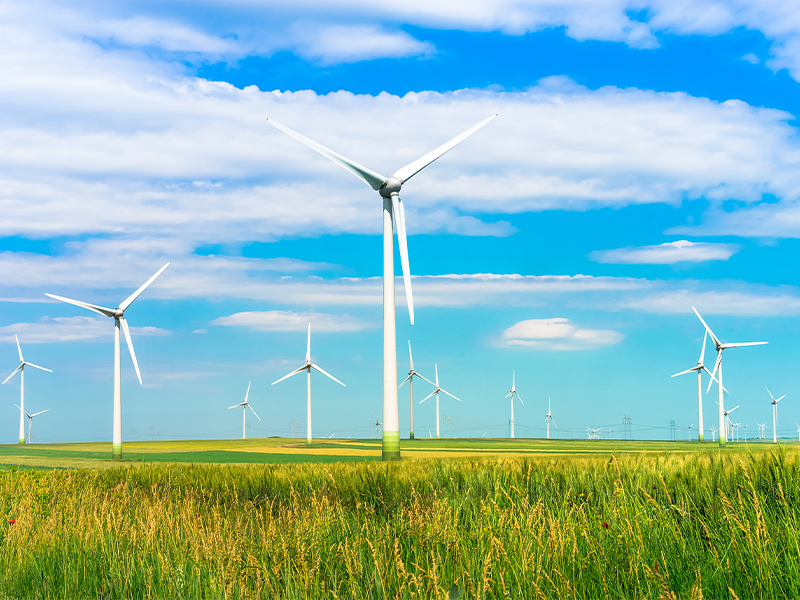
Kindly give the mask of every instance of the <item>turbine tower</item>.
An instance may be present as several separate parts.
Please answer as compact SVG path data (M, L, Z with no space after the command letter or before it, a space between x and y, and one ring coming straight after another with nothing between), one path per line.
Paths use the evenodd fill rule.
M717 351L717 355L714 368L712 372L707 391L709 391L714 380L714 376L719 370L718 377L718 405L719 429L720 437L719 442L720 446L725 446L727 439L724 411L722 365L721 367L722 354L725 349L748 346L763 345L769 342L728 343L723 344L715 335L700 315L698 311L692 306L693 310L698 317L714 343Z
M496 117L492 115L446 143L396 171L390 178L369 169L331 150L272 120L267 121L280 130L334 162L360 179L380 194L383 201L383 418L382 460L400 460L397 376L397 355L396 340L393 224L397 229L398 242L410 320L414 324L413 300L407 247L404 208L399 194L403 185L415 175Z
M436 430L437 434L435 438L440 439L440 428L439 405L439 393L441 392L459 401L460 402L461 400L448 392L442 389L439 384L438 371L438 365L435 364L435 390L420 402L420 404L435 395L436 397ZM385 427L384 429L384 436L385 434Z
M799 424L796 422L798 433L798 440L800 443L800 424Z
M31 426L33 417L34 417L49 411L51 409L46 409L33 414L26 413L28 412L24 410L24 414L28 417L28 434L27 443L30 444L31 442ZM14 405L19 409L19 405Z
M785 395L780 397L776 399L767 388L767 390L771 398L772 411L773 423L773 443L777 443L776 423L777 421L777 403L785 397Z
M246 439L246 411L248 407L260 422L261 420L250 404L248 403L248 399L251 382L249 382L245 398L243 402L232 406L228 407L228 409L234 409L232 408L242 407L243 411L243 434L242 439Z
M703 417L702 394L701 372L704 371L710 375L712 375L704 365L704 356L708 334L707 330L704 335L704 337L700 356L696 366L671 376L671 377L675 377L697 371L698 391L698 442L704 442L704 426Z
M511 407L510 432L510 436L512 439L515 437L514 422L514 396L524 405L524 403L515 388L515 371L512 370L512 387L508 395L505 396L506 399L510 397Z
M411 352L410 339L408 342L409 347L410 365L410 369L408 375L404 381L398 386L398 390L407 382L409 382L410 388L410 439L415 439L414 430L414 420L413 397L413 378L414 376L418 377L434 386L435 384L415 371L413 364L413 357Z
M311 406L311 381L310 377L312 368L343 386L346 387L346 385L310 361L310 339L311 323L308 324L308 336L306 360L306 364L302 366L281 378L271 384L274 385L299 373L307 371L307 445L312 446L312 429Z
M122 329L140 385L142 385L142 381L132 342L128 324L124 317L124 313L146 288L170 265L169 261L149 279L115 309L111 309L51 294L45 294L51 298L87 309L107 317L114 318L115 324L114 351L114 397L112 443L112 459L122 459L121 411L121 376L120 353L120 327Z
M52 373L52 370L31 363L24 360L17 334L15 334L16 343L17 343L20 362L19 366L9 375L3 383L4 384L10 380L17 372L20 372L21 380L20 405L19 404L20 412L19 444L25 444L24 421L25 414L24 405L25 398L24 393L24 370L25 366L29 366L38 369Z
M557 427L557 426L554 421L551 414L550 402L551 402L549 397L548 400L548 411L546 415L547 427L547 439L550 439L550 422L552 421L554 426Z

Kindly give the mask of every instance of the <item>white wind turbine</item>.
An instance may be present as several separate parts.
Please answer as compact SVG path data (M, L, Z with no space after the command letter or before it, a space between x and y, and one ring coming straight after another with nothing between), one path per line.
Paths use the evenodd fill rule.
M712 442L716 441L715 438L716 429L713 425L710 428L711 433L712 431Z
M587 426L587 429L588 439L600 439L599 434L602 428L592 429Z
M766 425L766 423L757 423L757 424L759 428L759 435L760 439L764 439L764 433Z
M415 439L414 430L413 387L413 377L415 376L435 386L435 384L414 370L413 359L411 351L410 340L408 342L409 347L410 365L410 369L407 377L398 387L399 390L406 382L409 382L410 388L410 439Z
M400 460L397 376L397 354L396 341L393 224L396 224L399 248L410 321L414 323L413 302L406 236L404 209L400 196L401 187L415 175L496 117L492 115L446 143L398 170L390 177L379 174L313 141L290 129L271 120L270 124L334 162L360 179L379 193L383 200L383 415L382 460Z
M551 415L550 398L548 398L548 411L546 415L547 427L547 439L550 439L550 422L552 421L554 426L557 427Z
M440 439L440 428L439 405L439 391L459 401L460 402L461 400L450 393L441 388L439 384L438 371L438 365L435 364L435 390L420 402L420 404L435 395L436 397L436 430L437 434L436 438ZM384 429L384 435L385 433L385 427Z
M120 353L120 328L122 328L130 354L140 385L142 385L142 381L132 342L128 324L124 317L124 313L139 296L171 263L168 262L140 287L115 309L111 309L51 294L45 294L51 298L87 309L107 317L114 318L115 324L114 353L114 401L112 439L112 458L120 459L122 455L121 422L121 376Z
M261 421L260 417L257 414L252 407L248 402L249 393L251 382L249 382L246 394L244 401L240 403L233 406L228 407L228 409L234 409L232 408L242 407L243 411L243 434L242 439L246 439L246 412L247 408L251 408L250 409L259 421Z
M730 430L732 430L732 423L729 415L737 409L739 408L739 404L733 408L729 410L723 410L723 425L726 436ZM731 436L732 438L732 431ZM722 433L721 434L722 439Z
M271 384L274 385L299 373L307 371L307 445L312 446L312 429L311 406L311 390L310 392L311 381L310 376L312 368L343 386L346 387L346 385L310 361L310 337L311 323L308 324L308 336L306 360L306 364L300 367Z
M52 373L52 370L31 363L24 360L17 334L15 334L16 343L17 343L20 362L19 366L11 373L3 383L4 384L10 380L17 372L20 372L21 380L20 404L18 407L20 412L19 444L25 444L24 421L25 412L24 409L25 394L24 396L24 368L28 366Z
M670 377L675 377L697 371L698 391L698 417L699 421L698 434L698 442L704 442L704 425L703 418L702 393L701 372L704 371L711 376L711 374L704 365L704 356L708 334L707 330L704 334L704 337L700 356L696 366L673 375ZM713 376L712 380L716 380Z
M512 370L512 387L508 395L505 396L506 399L510 397L511 407L510 432L510 437L513 438L515 437L514 423L514 396L524 405L524 403L515 388L515 371Z
M799 424L796 422L798 433L798 440L800 443L800 424Z
M24 415L28 417L28 434L27 443L31 444L31 429L32 421L33 417L34 417L49 411L51 409L46 409L36 413L30 414L23 410ZM19 405L14 404L18 408L20 408Z
M717 356L707 390L708 393L714 380L714 375L718 373L718 409L720 439L719 442L720 446L725 446L727 439L727 430L724 418L723 382L721 361L723 351L730 348L768 344L767 342L729 343L723 344L714 334L695 308L691 307L696 314L714 343L717 351Z
M767 390L771 398L772 411L773 423L773 443L777 443L776 423L777 421L777 403L785 397L784 395L776 399L767 388Z

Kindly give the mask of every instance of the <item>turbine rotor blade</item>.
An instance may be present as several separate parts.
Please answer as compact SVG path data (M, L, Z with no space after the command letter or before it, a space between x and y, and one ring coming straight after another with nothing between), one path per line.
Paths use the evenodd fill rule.
M766 388L768 392L768 393L773 401L775 400L773 395L771 393L769 389L767 388Z
M517 398L520 402L520 403L524 405L524 403L518 393L518 392L515 391L515 394Z
M19 358L21 363L25 363L19 342L17 334L15 334L15 338L18 349Z
M49 408L47 409L46 409L30 415L27 415L31 418L32 418L39 415L44 413L50 410Z
M711 337L714 342L717 348L722 345L719 340L714 334L695 308L692 306L693 310L698 317L705 328L707 332Z
M311 364L310 366L314 369L333 380L338 383L344 387L346 387L346 385L325 371L315 364Z
M446 153L492 120L498 116L495 114L484 120L442 145L418 159L399 169L392 176L399 179L404 183L420 171Z
M416 376L429 383L430 384L435 386L437 384L435 384L431 381L425 377L415 371L414 374Z
M392 194L392 203L396 226L404 285L411 324L414 325L414 318L413 297L411 283L411 277L408 256L407 239L403 204L398 194Z
M729 348L742 347L748 346L765 345L769 342L749 342L747 343L735 343L721 344L721 348L725 349Z
M776 403L783 399L784 397L785 399L785 395L781 396L781 397L776 399L775 401Z
M458 398L452 394L442 389L440 389L441 392L455 399L460 402L461 402L461 399Z
M421 404L431 397L435 394L437 394L439 390L438 389L438 388L432 392L422 400L418 403Z
M353 174L366 183L376 191L381 188L388 178L377 173L331 150L280 124L273 120L267 119L268 123L312 149L319 153Z
M698 363L699 364L703 364L704 362L704 356L705 352L708 333L706 330L704 333L704 338L700 357Z
M304 365L272 383L271 385L274 385L288 378L304 371L308 369L308 365Z
M50 372L52 373L53 371L49 369L28 362L24 362L24 365L28 366L45 371Z
M142 385L142 381L140 372L133 345L132 340L127 322L123 317L118 317L122 327L125 338L129 351L140 385Z
M721 361L722 352L720 349L717 354L717 358L716 359L714 368L711 374L711 378L707 390L707 394L710 390L711 386L714 381L716 381L715 377L714 377L719 366Z
M172 262L168 262L162 267L151 277L141 286L132 294L120 304L119 308L124 312L139 296Z
M703 366L703 370L711 377L711 381L716 382L718 383L717 379L708 370L705 366ZM727 389L726 389L723 384L723 390L725 393L729 393ZM709 388L710 390L710 385Z
M18 366L6 379L3 383L4 384L12 378L17 372L22 370L24 366L24 363Z
M243 402L229 407L227 408L230 409L237 408L239 407L243 407L247 405Z
M413 356L411 350L410 340L408 340L409 353L410 361L410 371L412 372L414 371L413 362Z
M310 364L310 346L311 324L309 321L308 328L307 347L306 362Z
M254 410L251 405L247 404L246 403L247 408L249 408L253 413L260 422L261 420L260 418Z
M676 377L681 375L686 374L699 370L698 367L694 367L670 376L672 377Z
M52 294L46 293L45 295L49 297L60 301L78 306L95 312L107 317L114 317L114 310L80 301Z
M398 387L399 390L406 382L407 382L412 379L413 375L414 374L409 374Z

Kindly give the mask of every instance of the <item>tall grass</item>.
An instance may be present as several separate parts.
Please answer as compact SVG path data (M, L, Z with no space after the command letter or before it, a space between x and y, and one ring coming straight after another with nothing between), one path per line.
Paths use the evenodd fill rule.
M769 598L800 597L800 550L797 526L800 515L800 458L779 453L756 456L739 453L698 455L686 458L635 458L594 461L409 461L396 464L349 464L254 466L152 466L95 471L8 472L0 478L0 596L27 598L145 598L378 597L671 598Z

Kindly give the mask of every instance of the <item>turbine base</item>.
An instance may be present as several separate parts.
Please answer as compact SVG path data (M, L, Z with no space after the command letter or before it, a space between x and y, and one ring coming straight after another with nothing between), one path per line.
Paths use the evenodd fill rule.
M411 440L414 440L415 439L414 432L412 431L411 430L410 435L409 439Z
M113 444L112 447L112 459L115 460L121 460L122 458L122 449L121 444Z
M20 438L18 442L20 444L25 444L26 442L27 441L23 438Z
M382 461L386 462L393 461L399 461L401 458L399 438L399 432L385 432L384 430L382 441Z
M704 436L703 434L699 434L698 441L700 442L704 442Z

